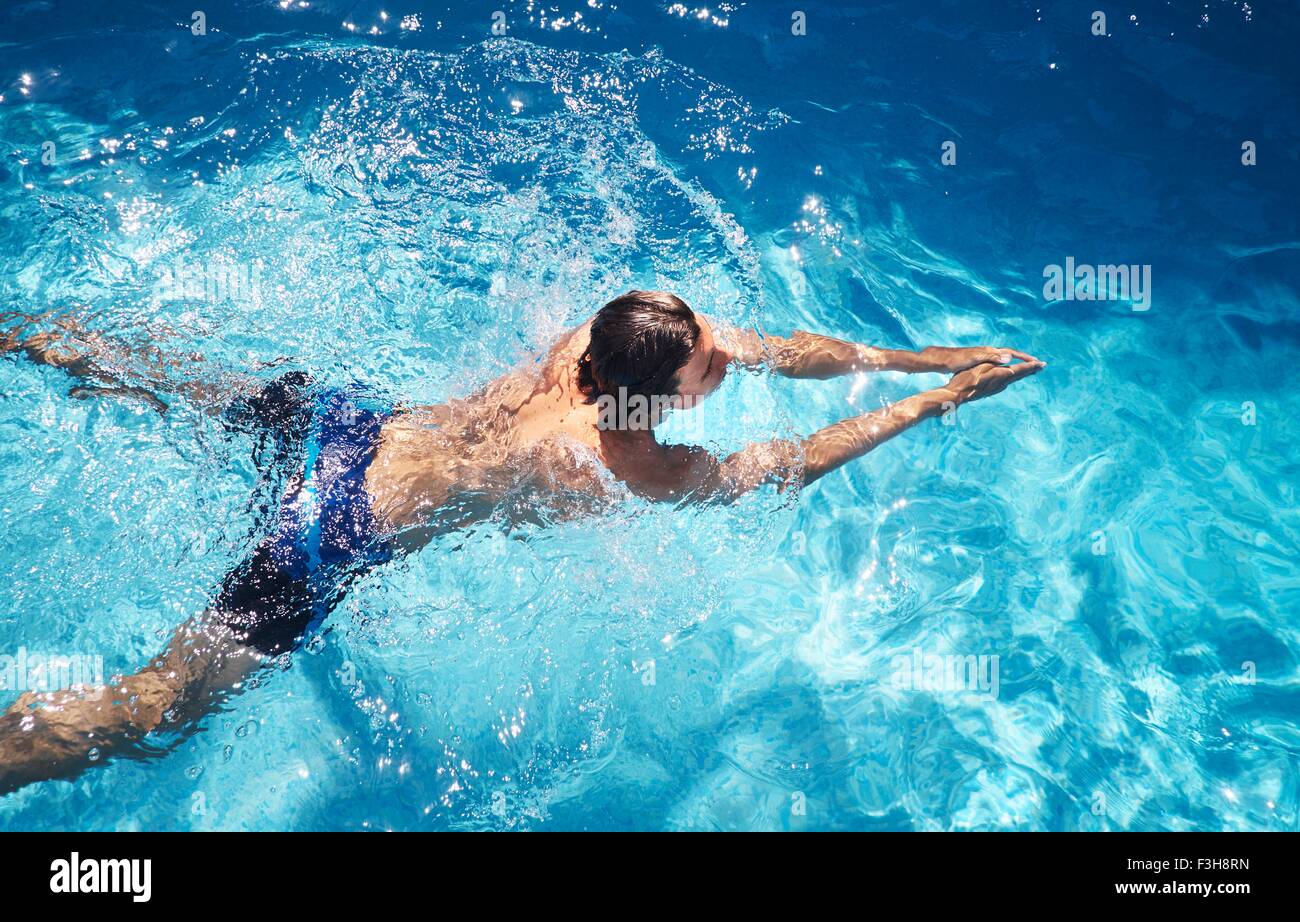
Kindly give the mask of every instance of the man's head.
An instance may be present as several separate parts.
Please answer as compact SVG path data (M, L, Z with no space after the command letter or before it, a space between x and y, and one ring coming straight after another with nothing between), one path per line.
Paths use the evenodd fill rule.
M718 387L731 357L715 342L712 329L704 318L694 313L680 298L666 292L633 290L614 299L600 309L590 327L590 345L579 361L579 387L591 403L603 395L618 396L620 387L628 394L653 398L674 398L671 405L689 408Z

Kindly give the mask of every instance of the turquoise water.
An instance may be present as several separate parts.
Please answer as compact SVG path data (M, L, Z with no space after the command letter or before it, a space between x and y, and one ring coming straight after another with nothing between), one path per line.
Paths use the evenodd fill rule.
M417 402L462 395L516 365L626 287L670 288L710 315L784 334L797 327L879 345L990 344L1026 349L1050 363L1035 379L959 412L955 426L928 423L797 495L760 492L731 508L676 511L628 500L595 520L460 532L369 576L333 615L324 632L186 740L158 738L159 758L115 763L0 799L0 829L1296 829L1299 802L1297 402L1290 370L1299 350L1295 9L1284 4L1134 4L1093 37L1086 9L1069 3L806 5L807 35L792 36L789 10L754 3L696 7L594 3L457 5L451 10L360 2L206 4L206 35L161 5L25 4L0 12L0 293L4 308L74 312L105 333L160 343L184 378L301 367L328 382L364 381ZM105 675L138 669L254 545L252 448L182 401L164 417L127 398L74 399L59 371L0 360L0 652L99 656ZM674 418L665 433L727 451L753 439L804 432L943 381L892 374L819 383L734 374L696 419ZM1150 303L1044 299L1044 267L1076 262L1151 266ZM905 678L917 657L976 657L986 681L955 690ZM1258 164L1242 165L1242 141L1256 141Z

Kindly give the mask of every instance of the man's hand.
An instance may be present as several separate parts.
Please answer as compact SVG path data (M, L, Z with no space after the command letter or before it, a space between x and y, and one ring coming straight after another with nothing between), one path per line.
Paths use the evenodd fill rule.
M933 371L957 373L983 364L1008 365L1015 359L1028 363L1039 362L1034 356L1020 351L1003 347L947 347L929 346L917 353L919 367L914 370L921 371Z
M999 393L1011 383L1035 374L1045 367L1046 363L1033 358L1015 365L978 364L955 375L946 386L938 390L951 394L952 401L959 404L979 399Z

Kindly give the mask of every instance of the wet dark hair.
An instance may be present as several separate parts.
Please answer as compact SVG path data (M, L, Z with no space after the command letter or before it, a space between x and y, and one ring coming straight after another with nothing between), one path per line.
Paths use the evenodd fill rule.
M693 312L683 300L666 292L632 290L610 301L599 310L590 328L590 344L578 361L578 386L590 404L605 394L617 396L620 387L625 387L629 395L638 394L648 397L674 394L676 390L675 376L694 350L701 331Z

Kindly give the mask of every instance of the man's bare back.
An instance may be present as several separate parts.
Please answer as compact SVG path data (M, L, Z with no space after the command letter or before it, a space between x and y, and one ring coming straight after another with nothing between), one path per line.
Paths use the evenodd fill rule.
M467 519L491 513L502 496L512 491L563 487L593 495L605 493L605 481L593 467L603 461L594 408L577 389L574 371L589 322L561 339L534 367L511 371L469 396L437 405L400 408L386 424L366 476L366 487L380 529L399 538L408 551L445 527L467 524ZM454 504L454 514L447 516L449 504L468 498L469 502Z

